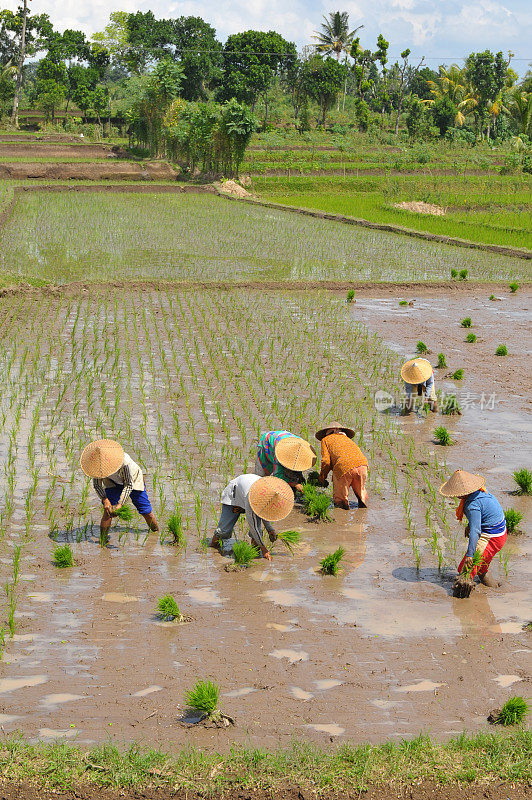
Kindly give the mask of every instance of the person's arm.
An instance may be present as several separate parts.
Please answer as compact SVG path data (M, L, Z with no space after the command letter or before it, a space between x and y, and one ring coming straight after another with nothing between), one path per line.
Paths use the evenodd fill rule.
M432 374L427 380L425 384L425 396L427 399L430 398L432 390L434 383L434 373L432 373Z
M261 527L263 522L267 531L268 530L266 521L262 520L252 510L248 499L246 499L246 505L245 509L246 517L249 527L249 533L253 542L258 548L264 558L271 561L271 555L263 540Z
M123 488L118 501L115 507L115 510L119 508L126 502L130 495L133 489L133 480L130 468L127 464L124 464L121 470L121 473L123 481Z
M102 481L96 478L92 480L94 489L103 502L106 498L105 488Z
M321 460L320 475L319 477L320 481L324 481L329 473L331 469L330 456L327 446L324 439L322 439L321 444Z
M474 506L463 511L469 523L469 538L467 552L466 554L467 558L472 558L475 552L481 533L481 512L479 508Z

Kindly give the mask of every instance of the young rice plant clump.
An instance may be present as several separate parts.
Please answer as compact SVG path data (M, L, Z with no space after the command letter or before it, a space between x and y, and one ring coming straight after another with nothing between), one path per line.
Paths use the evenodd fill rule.
M168 520L167 526L169 531L173 537L172 544L176 545L180 548L186 548L187 540L183 528L183 522L181 513L178 508L170 517Z
M69 544L63 544L65 545L54 547L53 556L52 560L54 565L59 568L63 568L72 567L74 564L73 554Z
M508 350L506 345L502 344L496 348L495 355L500 356L507 356L508 354Z
M453 379L458 381L463 379L464 375L464 371L461 367L453 373L452 377Z
M115 512L115 516L119 519L124 522L131 522L134 517L132 510L129 506L123 506Z
M245 540L238 540L233 546L233 554L235 563L239 565L246 566L259 556L259 552L257 548Z
M468 270L467 269L463 269L459 271L459 279L465 281L467 278L468 274Z
M477 340L477 336L473 333L469 333L468 335L467 333L466 340L465 338L466 343L475 343Z
M526 700L520 696L515 696L510 698L502 707L497 718L497 723L507 726L521 724L529 713L529 706Z
M168 594L158 599L157 604L157 612L161 619L165 621L172 621L175 619L182 619L183 616L173 596Z
M518 530L518 527L523 518L523 514L513 508L507 508L504 512L506 523L507 532L512 533Z
M350 303L354 302L355 298L355 291L354 289L350 289L347 293L347 302Z
M336 576L339 570L339 563L343 558L345 554L344 548L340 546L337 550L330 554L320 561L321 573Z
M448 446L453 444L449 431L443 426L438 426L434 431L434 435L437 443L443 446Z
M522 468L513 472L513 477L518 487L517 493L521 495L528 495L532 494L532 471L526 468Z
M518 282L513 282L509 284L509 286L511 293L516 293L520 286Z
M219 697L220 693L220 687L212 681L205 681L199 680L187 694L185 700L187 705L192 709L199 712L208 719L213 720L220 715L218 708Z
M300 542L301 536L300 532L296 530L290 530L279 533L277 538L285 544L292 554L294 551L294 547Z
M316 519L325 521L331 519L328 511L331 502L331 498L327 493L320 491L315 487L306 483L303 487L303 502L305 513L309 516Z
M472 324L472 321L470 317L465 317L461 322L461 326L465 328L470 328Z
M447 366L446 359L444 353L439 353L437 357L437 367L440 368L446 368Z
M417 342L416 348L416 352L419 354L425 354L429 352L429 350L426 344L420 340L420 341Z

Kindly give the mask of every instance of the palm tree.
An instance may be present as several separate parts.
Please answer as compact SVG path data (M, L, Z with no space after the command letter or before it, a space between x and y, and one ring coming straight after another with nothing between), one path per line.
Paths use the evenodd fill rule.
M532 134L532 92L528 93L517 87L509 94L508 109L517 126L519 134L524 135Z
M453 102L457 109L455 120L455 125L461 126L464 124L467 114L471 113L478 106L478 99L467 80L465 72L465 68L460 68L457 64L453 64L448 68L440 66L439 70L439 78L435 81L427 81L432 97L428 100L424 101L427 105L431 105L436 101L446 97Z
M349 16L348 12L337 12L330 13L328 18L324 16L324 21L321 25L321 32L316 32L314 37L318 42L315 49L327 55L335 54L338 61L343 51L348 51L354 38L356 33L364 26L360 25L354 31L349 31Z

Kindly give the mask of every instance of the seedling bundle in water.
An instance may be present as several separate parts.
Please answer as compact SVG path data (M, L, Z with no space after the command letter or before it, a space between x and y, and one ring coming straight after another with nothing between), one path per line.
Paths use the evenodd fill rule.
M73 552L68 544L63 544L65 545L55 547L53 553L52 561L55 566L59 568L66 568L74 566Z
M322 574L332 575L337 576L339 569L339 564L345 554L344 548L340 546L337 550L330 554L320 561L320 565Z
M198 712L202 715L199 721L208 721L220 726L225 727L235 723L232 719L221 712L218 707L220 691L220 687L212 681L205 681L199 680L187 694L185 700L188 707L194 711Z
M500 724L506 726L521 724L525 719L529 712L529 704L523 697L519 696L510 697L499 711L492 712L487 719L494 724Z
M183 525L182 516L180 510L177 508L168 520L167 527L173 538L171 543L175 545L179 548L186 548L187 540L183 530Z
M473 333L469 333L466 337L466 343L475 343L477 340L477 336Z
M416 352L419 354L425 354L429 353L429 350L427 346L424 342L420 340L420 341L417 342L416 348Z
M506 526L508 533L513 533L518 531L518 527L523 518L523 514L513 508L509 508L504 511Z
M532 471L526 468L522 468L513 472L513 477L518 487L517 494L522 495L528 495L532 494Z
M496 348L495 355L498 356L507 356L508 354L508 350L506 345L502 344Z
M164 621L172 621L176 620L180 622L185 619L172 595L168 594L158 599L157 604L157 615Z
M301 536L300 532L296 530L290 530L279 533L277 538L285 544L293 555L295 545L296 546L300 542Z
M470 328L472 324L472 321L470 317L465 317L461 322L461 326L465 328Z
M434 431L434 435L437 443L443 446L448 446L453 444L449 431L443 426L438 426Z
M464 375L464 371L461 367L452 374L452 378L455 380L459 381L463 379Z
M355 297L355 291L354 289L350 289L347 293L347 301L348 303L352 303L354 301Z
M332 519L328 512L331 503L331 499L330 495L309 484L303 485L303 504L305 513L309 516L317 520L328 521Z
M447 367L446 359L444 354L443 353L439 353L437 357L438 361L437 362L437 367L439 368L443 368Z
M122 506L114 512L114 516L124 522L130 522L134 519L134 514L129 506Z
M255 559L259 558L259 552L257 548L245 540L238 540L233 546L233 555L235 564L241 566L247 566Z

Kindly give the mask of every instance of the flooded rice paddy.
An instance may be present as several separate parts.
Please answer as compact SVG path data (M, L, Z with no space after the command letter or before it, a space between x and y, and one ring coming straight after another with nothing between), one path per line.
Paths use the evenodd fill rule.
M5 385L0 404L0 453L2 461L1 576L15 600L12 637L8 625L8 603L2 612L5 643L0 672L0 724L7 733L19 730L32 739L64 738L84 743L113 739L171 746L190 742L224 749L234 740L272 747L298 736L324 743L343 740L376 741L428 731L439 737L485 727L487 713L511 694L527 694L532 642L523 625L530 620L530 498L512 496L511 470L525 465L529 414L527 307L531 296L523 291L496 308L483 296L453 301L420 293L413 307L398 311L398 300L363 297L347 308L344 298L324 293L122 292L113 290L104 298L9 297L0 307ZM252 466L256 436L267 427L287 427L306 437L332 416L352 422L371 466L369 509L331 509L334 522L316 524L297 507L279 529L299 529L303 540L293 556L277 542L271 565L261 561L238 573L223 570L230 558L205 547L203 540L216 526L220 489L228 479ZM465 542L452 508L431 491L457 465L482 473L505 507L512 505L523 513L522 534L511 536L493 571L505 581L501 590L478 588L467 602L451 598L450 585ZM108 548L98 545L99 503L76 465L84 443L99 435L117 436L145 468L148 491L163 528L169 515L179 506L187 534L187 549L178 550L148 531L137 517L131 526L116 522ZM373 395L377 386L398 393L397 367L420 339L466 372L461 387L437 373L438 386L498 395L493 408L465 408L462 416L442 418L377 413ZM184 695L198 677L215 679L222 688L222 709L236 720L231 732L184 725ZM172 593L191 624L159 623L154 615L158 597ZM341 544L347 552L338 577L319 575L319 560ZM51 561L54 543L71 542L76 565L58 570ZM457 443L447 449L434 445L432 429L443 421ZM482 342L466 345L459 321L468 313ZM492 345L506 342L511 356L498 360ZM412 538L421 549L420 565L412 558ZM20 562L15 580L14 560L20 546Z

